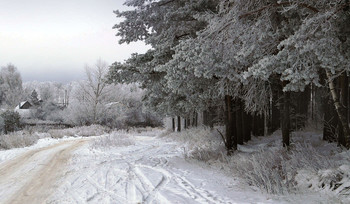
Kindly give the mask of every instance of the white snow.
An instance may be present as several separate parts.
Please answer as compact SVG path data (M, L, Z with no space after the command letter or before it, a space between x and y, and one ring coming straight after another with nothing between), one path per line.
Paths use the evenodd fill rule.
M16 148L8 150L0 150L0 165L5 162L10 160L30 150L33 150L52 145L59 143L61 141L77 139L79 138L70 138L58 139L46 138L42 138L44 139L39 139L37 143L35 145L27 147L21 148Z
M242 180L216 167L211 167L209 163L197 162L191 159L185 159L184 151L179 144L180 143L157 137L158 131L143 133L128 133L124 132L88 138L42 139L35 145L30 147L0 151L0 202L20 203L24 200L28 202L41 203L124 203L238 203L298 203L302 202L315 203L323 200L326 204L335 200L327 200L327 192L322 192L326 195L310 192L300 195L293 195L273 196L263 193L258 189L242 184ZM317 184L316 176L307 171L300 171L299 180L313 180ZM240 146L240 152L253 152L253 142L251 146ZM342 165L338 170L344 172L350 169L349 165ZM272 142L273 138L265 138L263 143L267 146ZM332 172L322 171L322 175L326 178ZM14 161L20 161L24 164L10 164ZM53 166L49 163L61 164L61 166ZM5 166L11 167L10 171L6 171Z
M242 189L236 180L218 171L195 164L193 164L183 159L183 152L176 143L163 140L158 138L153 135L145 136L139 135L133 137L135 144L116 148L107 148L102 149L93 145L87 146L76 151L74 155L66 174L68 176L59 182L59 186L56 192L48 201L52 203L260 203L273 203L273 201L261 194L248 189Z

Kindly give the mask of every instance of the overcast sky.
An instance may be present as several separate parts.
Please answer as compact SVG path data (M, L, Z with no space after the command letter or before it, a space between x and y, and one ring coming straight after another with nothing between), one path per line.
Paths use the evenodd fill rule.
M142 53L149 49L141 43L128 44L118 45L118 39L115 35L117 31L111 28L118 22L118 20L112 10L124 10L127 8L122 5L125 0L0 0L0 66L4 66L10 63L14 64L20 72L24 81L30 81L34 80L43 81L55 81L66 82L84 78L84 64L93 65L99 57L110 64L116 61L122 61L128 58L131 53L137 52Z

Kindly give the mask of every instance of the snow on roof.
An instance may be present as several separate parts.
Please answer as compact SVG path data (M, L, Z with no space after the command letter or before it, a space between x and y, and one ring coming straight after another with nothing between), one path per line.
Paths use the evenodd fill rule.
M22 101L24 102L20 102L19 105L18 104L15 108L15 110L21 109L19 108L21 107L27 103L31 104L27 101Z

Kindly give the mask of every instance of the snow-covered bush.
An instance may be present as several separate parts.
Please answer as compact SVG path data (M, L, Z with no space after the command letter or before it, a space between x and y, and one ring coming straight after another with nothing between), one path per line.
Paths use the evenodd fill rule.
M8 134L2 135L0 135L0 148L5 149L17 148L29 146L35 144L38 140L39 139L43 137L43 136L37 133L30 134L29 132L25 131L19 131L17 132L13 132Z
M29 118L36 119L49 121L58 122L62 122L64 121L64 117L63 112L61 107L52 102L45 102L39 105L38 105L36 109L32 111L31 117Z
M99 136L104 134L109 131L109 129L100 125L92 125L90 126L84 126L71 128L63 129L52 129L48 131L52 138L62 138L66 136L68 137L71 136L81 136L85 137L92 136Z
M107 135L103 135L100 137L94 140L93 145L91 145L95 148L107 148L123 146L127 146L134 145L135 143L133 138L132 135L122 131L115 131Z
M104 134L109 131L109 128L99 125L90 125L92 126L87 126L72 128L77 130L76 133L77 135L86 137L87 136L99 136Z
M285 161L288 160L288 155L285 149L280 148L276 150L263 150L250 154L243 153L235 155L229 158L229 169L242 178L246 181L249 185L257 187L263 190L268 193L277 194L284 194L288 192L294 188L294 184L292 180L289 176L290 174L289 170L286 165Z
M313 135L304 133L299 135L294 135L294 142L289 150L279 147L280 141L279 139L272 140L273 142L266 145L252 145L252 149L259 150L250 152L239 152L231 157L228 157L228 169L242 178L249 185L257 187L266 192L272 194L286 194L296 192L302 192L308 190L313 190L317 191L325 189L329 192L337 195L349 193L350 185L350 175L343 170L350 164L350 160L343 156L339 156L339 152L330 151L338 148L328 143Z
M309 169L305 169L299 170L297 174L295 179L299 188L304 189L310 189L315 191L332 192L337 195L344 196L350 196L350 164L345 164L335 168L322 169L317 171L313 171ZM350 197L348 200L350 201Z
M137 136L139 135L142 136L159 136L163 134L164 134L164 130L160 128L147 126L148 127L132 127L127 129L127 133L130 134Z
M166 137L172 140L174 140L180 143L181 147L184 151L184 156L190 159L194 159L207 162L210 160L222 160L225 153L225 148L222 140L219 134L215 131L211 131L210 128L202 127L197 128L193 128L180 132L174 132L167 135ZM159 135L162 136L164 135Z
M20 126L21 126L20 121L20 116L18 112L7 110L1 114L2 119L3 117L4 125L4 131L5 133L12 132L19 130Z
M198 160L206 163L216 168L224 169L228 173L238 176L244 182L269 194L276 194L280 195L308 191L324 191L330 195L338 196L349 195L350 191L350 151L343 151L335 146L322 140L322 135L318 135L314 133L302 132L293 134L293 142L289 150L281 147L280 131L278 131L271 136L267 137L254 137L248 144L238 146L238 151L231 156L227 156L224 145L218 133L207 128L192 128L179 133L177 132L164 131L160 136L164 138L173 140L179 142L179 148L183 149L185 158Z

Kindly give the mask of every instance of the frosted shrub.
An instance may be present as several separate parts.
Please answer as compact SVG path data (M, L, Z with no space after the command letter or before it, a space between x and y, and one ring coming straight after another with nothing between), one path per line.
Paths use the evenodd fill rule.
M308 169L316 171L321 169L328 168L335 168L337 165L335 161L333 160L329 154L323 154L318 150L310 145L304 142L300 143L295 143L292 151L289 152L290 160L289 159L288 164L291 168L298 169Z
M235 155L229 158L230 160L230 169L235 173L236 173L248 183L249 185L257 187L263 190L268 193L275 194L284 194L294 189L294 184L292 178L289 177L290 173L290 169L287 169L285 162L289 157L286 150L282 149L283 148L275 150L263 150L251 154L241 153Z
M337 195L344 196L350 196L350 170L349 151L336 153L320 151L304 143L299 143L301 144L296 144L295 151L292 152L291 156L290 165L295 168L296 173L295 178L296 183L299 189L309 189L315 191L323 191Z
M337 173L337 171L329 169L338 169L339 165L332 158L330 154L322 154L321 150L315 148L304 142L296 142L289 151L283 148L270 147L269 149L263 149L258 152L255 152L251 154L243 153L239 153L229 158L229 165L232 170L245 180L247 184L257 187L270 194L286 194L308 189L324 188L333 189L336 183L337 183L344 178L339 175L346 175L343 173ZM328 172L330 174L324 174Z
M110 134L106 135L104 135L94 140L94 142L92 146L95 148L107 148L124 146L128 146L133 145L135 144L134 140L130 134L126 134L125 132L119 132L115 131Z
M14 132L9 134L1 135L0 136L0 148L5 149L17 148L29 146L35 144L41 137L45 137L45 135L41 135L37 133L31 134L27 132L19 131L18 132Z
M76 133L75 129L71 128L67 129L52 129L47 132L51 135L51 138L56 138L56 139L65 137L66 136L75 136L75 131Z
M108 128L98 125L93 125L89 126L84 126L71 128L63 129L53 129L48 131L52 138L62 138L66 136L68 137L81 136L85 137L92 136L99 136L105 134L108 130Z
M130 127L132 128L128 128L127 131L128 134L144 136L161 136L159 135L163 134L164 130L159 128L153 127Z
M210 128L202 127L194 128L190 129L180 132L171 133L167 136L172 140L175 140L183 145L184 155L186 158L195 159L201 161L207 162L211 160L222 160L225 153L225 148L221 138L216 131L211 131Z
M100 125L93 125L89 126L84 126L76 128L77 130L76 134L80 136L99 136L105 134L108 130L109 132L108 128Z
M0 114L3 119L3 129L5 133L13 132L19 130L21 125L20 122L20 118L21 120L19 113L14 111L12 111L8 110Z

